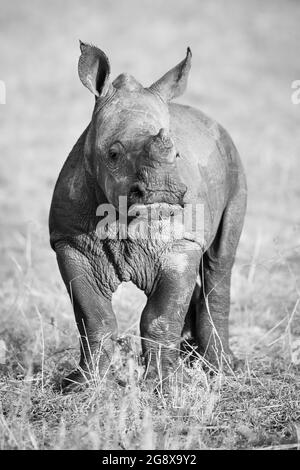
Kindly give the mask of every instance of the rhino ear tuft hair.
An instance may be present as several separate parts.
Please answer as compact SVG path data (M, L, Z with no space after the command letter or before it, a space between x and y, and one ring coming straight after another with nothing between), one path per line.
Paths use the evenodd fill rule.
M157 81L150 86L151 91L158 94L163 100L167 102L183 94L186 89L189 73L191 66L191 61L192 55L191 50L188 46L185 59L169 71L162 77Z
M78 71L79 77L84 86L85 86L94 94L96 98L102 98L108 94L111 90L112 86L110 82L110 63L105 53L94 45L87 44L79 40L81 53L78 64Z

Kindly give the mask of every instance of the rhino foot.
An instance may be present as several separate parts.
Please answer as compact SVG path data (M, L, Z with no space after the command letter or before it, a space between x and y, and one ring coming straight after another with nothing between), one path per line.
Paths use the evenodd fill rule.
M174 369L170 369L169 371L165 371L161 377L154 368L145 374L144 381L149 391L149 388L153 390L154 394L166 398L174 394L174 391L180 388L190 385L191 381L191 376L184 365L180 364L179 366Z
M73 371L61 381L61 389L63 393L78 392L82 391L86 388L87 388L90 382L90 374L87 373L81 369L76 369Z
M212 355L206 354L204 356L205 362L203 368L206 372L213 374L217 373L221 370L226 373L234 372L243 368L245 361L236 357L231 350L226 352L222 352L221 357L216 357L216 353L210 354Z
M244 368L245 366L245 360L237 357L233 355L233 364L232 368L234 371L238 371Z

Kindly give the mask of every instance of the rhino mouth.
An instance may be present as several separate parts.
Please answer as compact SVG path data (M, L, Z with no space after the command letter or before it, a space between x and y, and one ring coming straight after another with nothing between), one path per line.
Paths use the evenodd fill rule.
M169 207L173 206L174 208L178 206L183 207L183 201L184 193L177 191L155 188L149 188L145 189L141 184L134 185L129 194L128 201L130 207L137 205L152 206L153 208L161 206L162 209L165 209L168 205Z
M174 204L163 202L157 202L153 203L148 203L144 204L140 203L135 203L130 206L128 210L128 216L132 218L138 217L141 218L147 218L151 223L151 220L155 221L165 219L176 216L182 213L184 206L183 204Z
M135 203L130 206L128 212L129 225L133 228L139 224L144 234L150 235L149 238L161 239L174 242L176 240L186 240L198 243L196 234L187 229L185 222L184 205L182 204L172 204L163 202L146 204Z

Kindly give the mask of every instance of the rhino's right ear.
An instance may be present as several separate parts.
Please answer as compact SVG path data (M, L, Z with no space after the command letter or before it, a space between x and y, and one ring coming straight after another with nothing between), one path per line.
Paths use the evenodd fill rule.
M86 44L80 41L80 45L81 53L78 64L78 73L81 81L95 96L97 98L106 96L112 90L112 86L110 82L110 66L109 61L105 53L98 48L92 45Z

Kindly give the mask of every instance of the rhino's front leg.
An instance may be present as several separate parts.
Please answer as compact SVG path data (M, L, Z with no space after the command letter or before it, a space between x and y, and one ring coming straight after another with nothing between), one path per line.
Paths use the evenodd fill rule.
M114 339L117 334L117 322L112 308L111 299L111 294L109 286L105 286L101 289L98 282L93 273L93 269L87 258L82 254L68 245L64 244L60 244L56 249L58 263L62 277L68 290L73 307L76 321L80 336L80 345L81 355L79 367L63 380L61 388L69 390L78 387L78 384L88 382L92 377L95 370L101 375L107 372L110 364L114 348Z
M178 246L176 250L168 254L163 261L161 270L156 281L155 286L149 297L141 318L141 325L142 347L145 360L146 369L145 378L165 380L168 377L175 371L179 364L180 346L182 332L185 318L196 282L200 260L200 252L197 248L182 250Z

